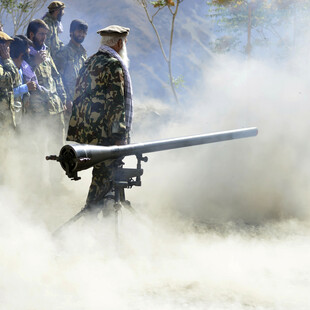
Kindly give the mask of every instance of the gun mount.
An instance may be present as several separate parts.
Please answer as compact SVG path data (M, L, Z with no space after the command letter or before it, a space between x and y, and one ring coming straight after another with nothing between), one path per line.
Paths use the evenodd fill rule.
M130 188L134 186L141 186L141 177L143 174L143 170L141 167L141 162L147 162L148 158L142 155L142 154L205 144L256 136L258 132L257 128L247 128L241 129L179 138L143 143L115 146L101 146L81 144L70 144L66 145L61 148L59 156L53 155L45 157L48 160L55 160L60 162L61 166L65 171L67 176L73 180L79 180L78 172L92 167L97 164L106 160L115 159L121 159L126 156L135 155L137 159L137 168L123 168L121 165L115 169L112 181L112 188L115 213L115 232L118 239L118 212L122 206L134 213L135 211L131 206L130 202L125 199L125 188ZM88 211L86 207L77 214L58 229L54 234L58 234L62 229L76 221Z

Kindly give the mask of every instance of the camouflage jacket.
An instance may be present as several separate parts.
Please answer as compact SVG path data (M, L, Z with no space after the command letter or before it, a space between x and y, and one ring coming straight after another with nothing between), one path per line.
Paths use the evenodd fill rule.
M88 58L80 72L76 85L72 114L69 125L67 140L96 145L113 145L116 141L125 140L126 136L125 111L124 81L124 75L122 67L119 61L115 58L106 53L100 51Z
M35 56L30 55L29 64L32 68L37 77L39 86L42 86L42 90L38 89L31 92L30 99L30 105L27 111L31 113L43 113L56 114L64 111L64 104L66 101L66 96L64 88L61 77L48 51L47 52L47 57L45 61L40 64L36 66L35 63Z
M11 128L15 127L15 118L14 103L14 99L13 86L17 84L20 78L19 73L17 68L11 59L7 59L3 61L0 57L0 126L1 130L7 128Z
M75 86L79 71L84 64L87 58L87 53L82 45L77 46L71 41L59 51L58 51L54 59L56 65L58 70L62 77L62 79L66 92L67 100L73 101Z
M59 39L58 28L58 21L54 19L50 13L45 13L47 14L43 17L43 21L48 25L49 29L45 43L49 48L50 49L50 53L53 59L59 50L64 46L63 42Z

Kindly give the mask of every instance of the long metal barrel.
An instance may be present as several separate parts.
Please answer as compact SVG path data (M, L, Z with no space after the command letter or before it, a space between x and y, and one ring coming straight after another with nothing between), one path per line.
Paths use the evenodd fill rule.
M173 149L211 143L229 140L251 137L256 136L258 132L257 128L249 128L226 131L207 134L184 137L150 142L117 146L101 146L81 144L69 144L62 147L59 156L59 160L64 170L74 172L87 169L105 160L118 158L131 155L136 155Z

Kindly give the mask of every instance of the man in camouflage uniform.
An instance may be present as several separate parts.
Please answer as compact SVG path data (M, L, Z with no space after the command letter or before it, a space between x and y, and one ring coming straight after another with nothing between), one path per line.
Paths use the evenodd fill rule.
M0 147L1 145L0 154L0 168L4 167L4 160L6 156L7 151L9 148L9 143L15 128L14 96L13 90L13 86L19 79L19 74L17 69L10 57L10 43L14 40L4 32L0 32ZM0 179L3 173L0 170Z
M28 125L31 136L36 135L36 145L41 151L43 142L47 143L48 152L58 152L64 141L64 115L66 96L61 77L44 43L48 32L48 27L43 20L38 19L30 22L27 29L27 36L34 44L30 48L30 53L29 64L36 75L38 84L37 89L31 92L30 99L30 104L24 119L27 117ZM33 133L33 128L38 129ZM51 170L52 174L57 172Z
M0 135L7 135L6 131L12 132L15 127L14 99L13 86L19 79L19 74L18 70L10 57L10 43L14 41L12 38L3 32L0 32L0 131L1 129Z
M59 1L52 1L48 7L48 12L44 15L43 20L48 26L50 31L48 32L47 37L45 43L49 48L50 49L50 53L53 59L56 55L59 50L64 46L63 42L59 39L59 33L63 33L63 27L61 21L62 16L64 15L64 11L65 5L63 2Z
M58 51L54 60L58 70L62 77L62 79L65 89L67 97L67 109L65 115L67 125L71 114L75 87L78 74L81 68L84 64L87 57L87 53L85 49L81 44L84 40L87 34L88 26L84 21L80 20L72 20L70 27L70 35L71 39L69 43Z
M78 77L74 97L72 114L69 125L67 140L82 143L104 146L126 144L128 140L132 119L132 94L131 81L128 69L128 62L126 50L126 44L129 28L114 25L103 29L97 32L102 36L102 44L98 52L90 57L82 68ZM93 169L93 175L85 207L90 210L95 210L100 207L106 194L111 190L111 179L113 170L116 165L115 161L110 160L96 165Z

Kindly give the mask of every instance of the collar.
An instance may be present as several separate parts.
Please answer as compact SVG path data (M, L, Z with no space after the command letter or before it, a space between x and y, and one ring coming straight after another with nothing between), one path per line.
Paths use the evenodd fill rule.
M79 51L86 52L86 51L82 44L81 44L78 46L73 43L72 39L71 38L68 44L68 46L69 46L74 49Z

